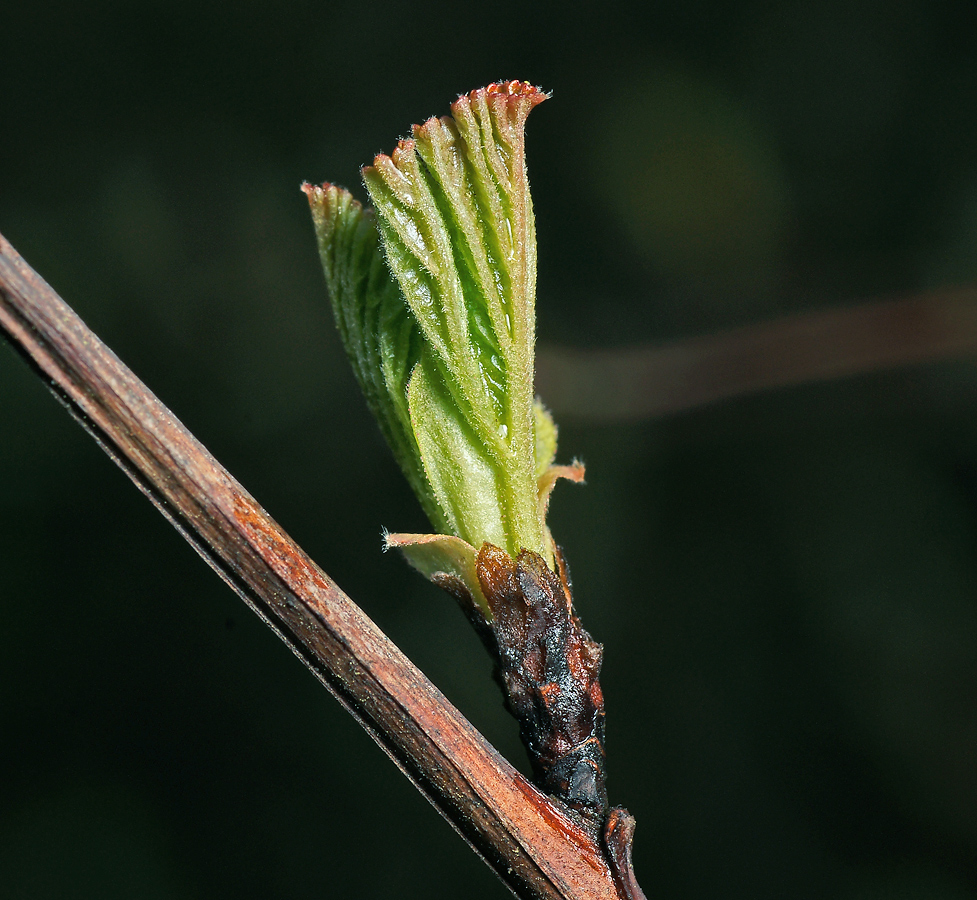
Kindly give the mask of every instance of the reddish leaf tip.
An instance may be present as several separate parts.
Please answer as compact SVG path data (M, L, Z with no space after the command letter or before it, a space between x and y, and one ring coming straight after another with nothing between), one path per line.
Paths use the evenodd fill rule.
M414 138L420 140L422 143L430 139L431 132L436 132L452 122L451 116L432 116L419 125L413 124L411 130Z
M397 145L391 155L394 164L399 166L402 157L413 153L416 145L414 140L410 138L403 138L398 141Z
M493 104L507 104L511 115L515 111L517 121L522 121L531 109L551 96L550 93L526 81L511 80L496 82L462 95L451 105L452 112L457 113L459 104L468 104L476 102L479 97L483 96ZM382 170L391 163L395 168L399 168L404 157L413 154L417 148L415 138L427 139L431 131L444 126L452 121L450 116L432 116L419 125L412 125L413 138L401 138L391 154L377 153L371 166L364 166L360 172L365 176L373 171Z
M481 89L486 95L496 95L501 94L510 97L528 98L532 100L534 105L544 101L551 95L528 82L515 80L492 83ZM469 98L474 99L480 90L475 90L469 93Z
M320 186L305 181L300 185L300 190L305 193L311 202L315 199L319 198L332 186L327 182Z
M549 98L550 94L526 81L511 80L500 82L495 82L484 87L459 96L450 108L456 116L463 115L466 108L472 108L484 103L494 111L494 115L508 118L511 124L521 128L531 110L540 103Z
M410 138L401 138L390 155L382 152L375 155L372 165L362 167L361 173L364 177L373 172L381 172L391 166L399 168L403 158L413 153L416 145L414 140Z
M453 111L457 105L462 103L475 104L480 97L484 97L490 104L504 103L511 107L522 108L526 114L537 105L550 97L550 93L528 82L515 80L500 82L494 82L484 87L459 96L458 100L452 106Z
M314 185L304 181L299 189L307 196L310 206L320 206L328 209L337 202L338 198L346 196L354 209L362 209L362 204L353 198L347 190L338 185L326 181L320 185Z

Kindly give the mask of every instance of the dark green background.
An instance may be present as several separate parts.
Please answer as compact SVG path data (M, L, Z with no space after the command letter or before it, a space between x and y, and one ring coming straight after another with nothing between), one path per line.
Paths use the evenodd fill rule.
M358 182L357 167L461 92L499 78L526 78L554 92L530 120L528 146L540 244L538 320L541 340L584 346L666 341L796 311L977 279L977 16L973 2L699 2L433 6L425 3L10 3L0 18L0 230L323 566L511 759L526 765L480 647L451 602L380 550L380 529L423 530L423 520L360 401L330 322L301 180ZM573 565L580 615L605 648L610 794L637 815L636 868L650 898L977 899L977 374L969 360L775 392L649 423L609 426L563 420L561 454L588 462L589 485L558 489L551 522ZM203 564L48 395L14 353L0 349L0 891L10 898L497 897L505 891L311 676Z

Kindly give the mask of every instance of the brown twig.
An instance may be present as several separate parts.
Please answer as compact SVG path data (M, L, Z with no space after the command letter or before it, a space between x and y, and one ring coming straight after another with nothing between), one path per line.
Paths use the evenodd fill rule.
M604 848L511 767L437 689L289 537L211 455L91 331L0 235L0 332L16 347L76 418L222 578L281 637L518 897L575 900L617 897L621 877L612 873Z
M962 286L906 299L875 301L851 307L795 315L659 347L636 346L602 350L577 350L545 346L538 350L537 388L560 418L607 422L632 421L684 411L725 399L779 387L831 379L977 353L977 286Z

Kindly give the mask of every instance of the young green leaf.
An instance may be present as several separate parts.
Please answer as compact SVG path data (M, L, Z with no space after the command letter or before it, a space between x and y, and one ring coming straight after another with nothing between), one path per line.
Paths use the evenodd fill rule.
M514 555L525 546L553 561L537 506L533 388L535 277L535 227L526 171L523 128L529 112L547 96L527 83L511 82L463 95L452 106L452 117L433 118L413 129L413 138L401 141L392 156L379 155L363 177L377 213L387 259L431 351L431 367L440 377L428 378L416 393L427 397L426 409L453 407L468 426L464 442L471 460L492 462L488 469L480 464L463 484L454 483L447 458L432 452L439 444L421 446L425 469L444 507L446 500L436 485L451 481L456 489L446 514L456 522L456 533L470 541L490 540ZM435 404L431 390L442 396Z
M458 98L448 116L426 120L388 156L382 153L362 173L376 216L335 186L305 187L312 206L322 260L340 333L368 401L435 529L477 548L487 541L515 557L524 548L538 553L553 567L553 542L544 520L549 493L557 477L582 478L582 467L554 467L557 427L533 394L536 260L535 227L525 162L524 127L529 112L548 96L526 82L494 84ZM428 576L445 558L444 543L403 535L389 541L402 549L414 545L408 556ZM466 580L467 563L448 574ZM472 597L482 596L474 584Z

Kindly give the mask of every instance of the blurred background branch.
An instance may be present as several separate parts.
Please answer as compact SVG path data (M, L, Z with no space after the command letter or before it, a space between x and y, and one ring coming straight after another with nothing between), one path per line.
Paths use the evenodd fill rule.
M811 382L818 382L912 365L966 357L977 353L977 285L936 290L923 296L878 301L846 307L802 313L661 346L628 345L607 349L578 350L543 344L538 351L537 390L559 416L594 423L626 422L678 413L734 397Z

